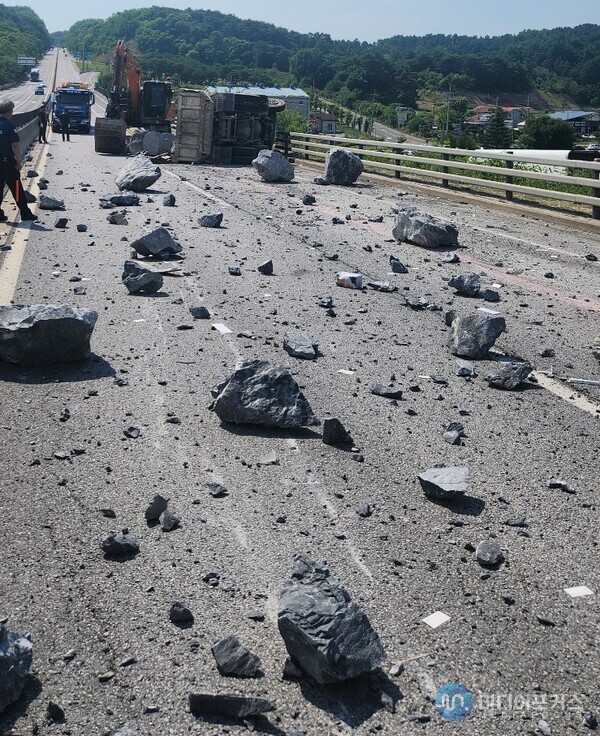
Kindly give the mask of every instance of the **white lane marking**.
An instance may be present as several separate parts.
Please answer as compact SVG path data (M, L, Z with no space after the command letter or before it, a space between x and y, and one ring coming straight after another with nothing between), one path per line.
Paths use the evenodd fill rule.
M199 192L207 198L219 203L220 204L225 207L230 208L233 206L232 205L218 197L210 193L206 190L202 188L183 178L177 174L171 171L165 170L165 173L177 179L182 183L190 188L195 190Z
M555 395L582 410L587 412L596 417L600 417L600 405L593 403L584 397L574 391L571 385L565 385L541 372L535 371L531 375L537 380L538 384Z

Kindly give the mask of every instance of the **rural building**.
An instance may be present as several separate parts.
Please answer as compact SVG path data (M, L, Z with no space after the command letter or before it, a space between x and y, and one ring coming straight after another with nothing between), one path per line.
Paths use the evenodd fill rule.
M319 134L323 133L328 134L336 134L336 125L338 121L334 114L328 113L320 112L311 116L310 120L313 132Z
M573 126L580 135L584 135L598 131L600 128L600 113L591 111L571 110L567 110L550 114L550 118L562 120Z

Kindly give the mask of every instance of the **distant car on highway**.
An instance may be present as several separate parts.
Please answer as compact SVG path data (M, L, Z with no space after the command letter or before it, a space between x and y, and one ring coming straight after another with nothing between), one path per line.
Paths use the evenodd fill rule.
M45 84L39 84L35 89L34 94L37 95L43 95L45 94L46 86Z
M586 150L591 150L596 151L600 150L600 144L589 144Z

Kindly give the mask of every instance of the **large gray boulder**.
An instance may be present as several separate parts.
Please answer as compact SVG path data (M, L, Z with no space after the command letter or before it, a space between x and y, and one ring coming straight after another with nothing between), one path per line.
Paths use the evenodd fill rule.
M458 229L450 223L425 213L420 213L414 208L408 208L398 213L392 233L397 242L408 242L422 247L431 248L454 246L458 245Z
M19 698L25 686L27 677L32 663L33 646L30 640L18 634L9 632L4 625L0 623L0 713Z
M349 186L353 184L364 170L364 165L361 159L355 154L343 148L335 148L328 151L325 160L325 166L324 179L330 184Z
M278 627L290 657L305 673L321 684L338 682L353 678L378 668L385 655L381 642L366 616L352 599L338 580L331 576L327 567L317 565L306 555L296 555L293 575L283 586L279 600Z
M140 255L148 257L162 257L174 255L182 251L182 246L176 241L168 230L164 227L160 227L147 234L133 241L131 245Z
M55 363L80 361L90 357L90 339L99 314L91 309L81 309L66 305L0 306L0 360L20 365L39 366Z
M115 182L119 190L128 190L136 192L143 192L155 183L161 177L161 171L160 167L154 164L144 154L139 154L132 159L128 164L119 171L115 178Z
M143 137L143 150L145 154L151 157L157 156L163 154L170 154L175 142L175 137L172 133L155 131L146 131Z
M532 370L532 365L525 361L511 360L513 361L502 361L495 364L493 368L484 378L490 386L506 390L514 390L520 386L527 378Z
M130 294L142 293L156 293L163 287L163 275L142 267L129 260L124 263L122 281L128 290Z
M214 410L222 421L240 424L251 424L288 429L317 425L318 421L305 397L294 379L287 369L272 365L266 361L256 359L243 362L229 378L213 387L212 394L215 399Z
M252 165L262 179L268 182L291 182L294 177L294 167L282 154L276 151L266 149L260 151L257 156L252 162Z
M505 318L498 314L492 314L478 311L474 313L457 317L452 321L450 337L448 341L448 346L453 355L475 359L481 359L485 358L498 337L503 333L506 328Z

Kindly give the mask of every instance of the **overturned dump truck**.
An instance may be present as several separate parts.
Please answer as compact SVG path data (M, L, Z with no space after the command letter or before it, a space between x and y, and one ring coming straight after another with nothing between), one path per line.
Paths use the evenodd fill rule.
M249 164L257 155L260 150L272 148L275 136L277 113L285 109L285 101L261 95L240 94L186 89L182 89L178 98L176 136L174 160L183 163L210 161L222 164Z

